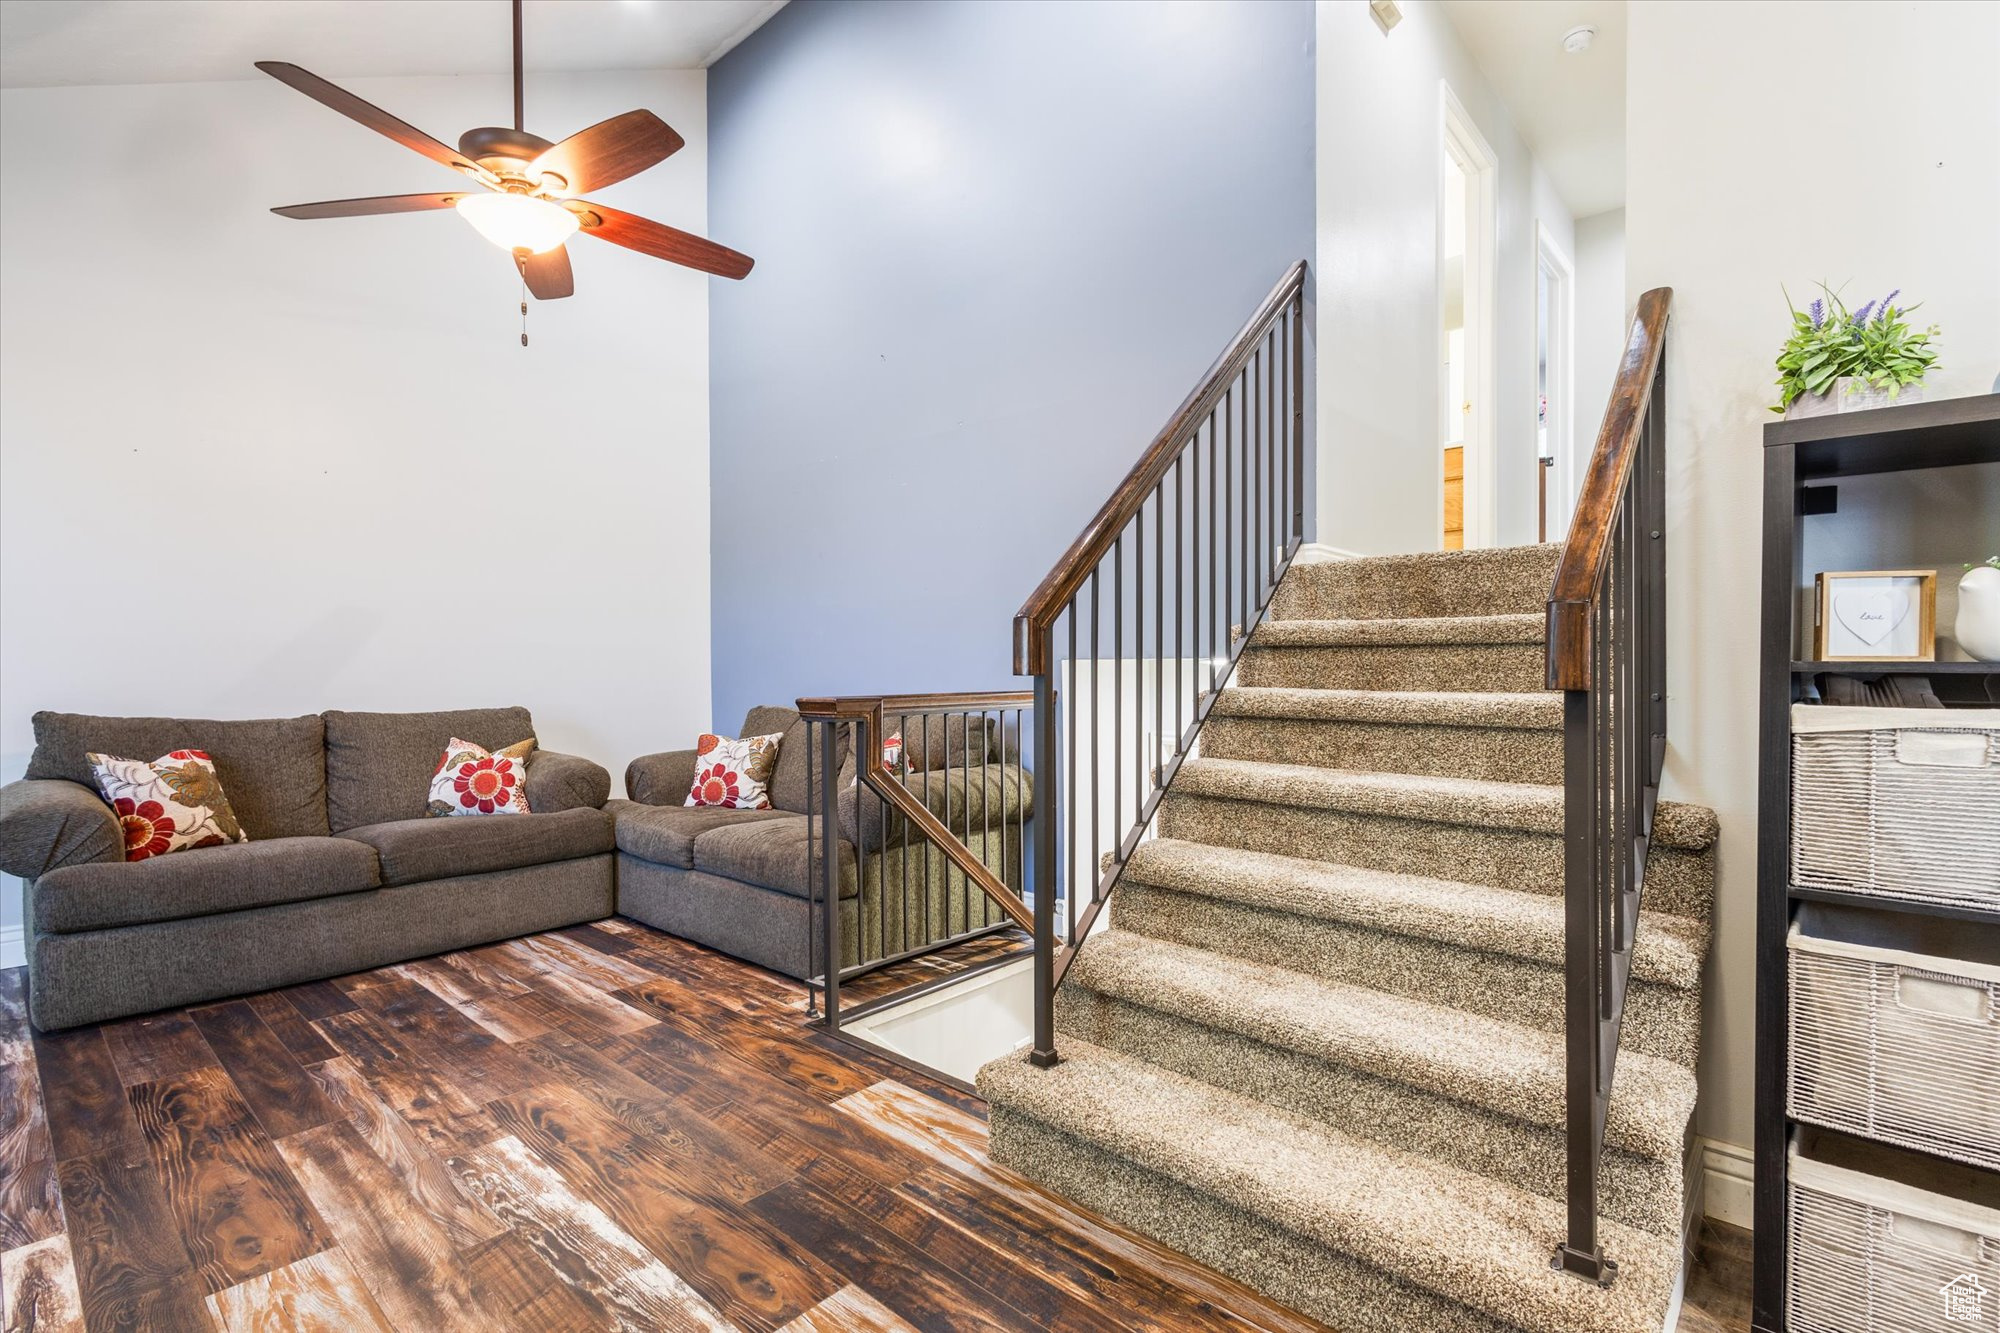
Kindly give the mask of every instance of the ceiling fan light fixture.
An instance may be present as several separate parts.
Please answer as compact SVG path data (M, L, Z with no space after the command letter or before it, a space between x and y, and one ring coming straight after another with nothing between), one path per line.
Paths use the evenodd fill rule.
M579 229L579 220L570 210L547 200L523 194L482 193L466 195L454 205L458 213L491 243L511 253L544 253L564 244Z

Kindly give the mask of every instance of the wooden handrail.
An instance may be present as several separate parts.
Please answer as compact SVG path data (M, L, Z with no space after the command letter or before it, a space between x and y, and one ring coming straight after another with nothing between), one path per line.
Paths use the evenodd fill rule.
M1612 526L1636 456L1663 351L1672 298L1671 288L1661 287L1642 293L1593 451L1582 482L1566 542L1547 601L1546 684L1553 690L1583 690L1591 688L1588 610L1601 583L1604 563L1609 557Z
M884 767L880 742L883 711L913 711L941 707L973 709L1029 706L1034 702L1031 693L968 693L798 699L798 711L803 718L865 722L870 743L864 746L858 769L860 779L912 824L963 873L1024 930L1034 931L1033 911L979 859L933 812L901 783L893 780ZM833 831L827 830L829 848Z
M811 697L798 699L795 704L802 717L835 720L868 719L872 714L911 713L963 710L970 711L1033 707L1034 697L1031 691L1010 692L972 692L913 694L882 696Z
M1095 515L1016 614L1014 651L1015 675L1036 676L1047 670L1046 650L1049 629L1107 554L1119 534L1170 469L1194 428L1219 402L1274 319L1301 290L1308 269L1304 260L1292 265Z

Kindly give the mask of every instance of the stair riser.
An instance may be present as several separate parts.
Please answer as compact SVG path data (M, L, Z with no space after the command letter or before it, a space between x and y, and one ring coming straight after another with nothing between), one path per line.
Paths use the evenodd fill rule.
M1529 692L1544 689L1545 648L1536 642L1495 644L1375 645L1248 648L1239 662L1236 685L1398 691Z
M1202 732L1202 752L1205 757L1243 759L1337 768L1502 781L1558 783L1563 776L1560 732L1502 728L1212 716Z
M1384 1273L1380 1269L1079 1140L1045 1124L994 1105L990 1117L992 1159L1037 1184L1142 1233L1344 1333L1521 1333L1457 1302Z
M1532 961L1162 889L1134 882L1121 883L1112 900L1113 925L1118 929L1279 967L1324 980L1358 986L1558 1034L1564 1032L1564 977L1561 968ZM1620 1046L1694 1067L1700 1041L1700 991L1681 990L1636 980L1631 983Z
M1559 551L1555 547L1446 555L1414 560L1354 561L1295 566L1281 585L1274 602L1274 616L1283 619L1388 619L1535 613L1545 609Z
M1560 835L1494 827L1478 827L1170 792L1161 810L1160 831L1162 837L1531 892L1559 893L1563 882L1563 845ZM1649 854L1643 904L1645 910L1697 918L1707 917L1713 889L1714 852L1657 847Z
M1565 1198L1565 1141L1562 1127L1536 1124L1317 1058L1071 984L1058 996L1057 1023L1060 1032L1164 1066L1178 1073L1412 1153L1451 1164L1559 1201ZM1669 1237L1679 1235L1682 1164L1678 1155L1670 1162L1647 1159L1607 1145L1600 1180L1602 1212L1609 1218Z

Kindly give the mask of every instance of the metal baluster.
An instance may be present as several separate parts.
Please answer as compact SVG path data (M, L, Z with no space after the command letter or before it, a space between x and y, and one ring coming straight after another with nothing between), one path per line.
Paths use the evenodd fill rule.
M816 936L819 924L815 912L824 908L817 899L819 883L818 831L809 817L807 824L808 913L806 927L807 958L806 963L808 1018L814 1017L818 1014L817 993L813 985ZM809 812L818 807L817 795L820 778L817 748L821 729L824 724L817 720L808 722L806 733L808 764L807 808Z
M1208 418L1209 506L1207 529L1209 534L1208 553L1209 620L1208 645L1209 692L1212 696L1217 691L1217 605L1220 591L1217 580L1217 503L1218 479L1216 473L1216 413L1211 411Z
M1225 662L1233 660L1234 592L1237 580L1236 561L1236 536L1234 532L1234 466L1233 459L1235 434L1234 403L1234 383L1225 391L1223 406L1224 437L1223 458L1223 584L1222 657ZM1228 668L1218 667L1218 683Z
M1154 487L1156 548L1155 553L1155 580L1153 594L1155 617L1154 660L1155 689L1154 750L1151 779L1146 788L1156 792L1162 779L1164 760L1164 559L1166 544L1164 520L1164 482Z
M838 1031L839 1024L840 938L837 843L833 833L837 826L837 780L827 780L820 783L820 835L824 854L822 858L822 921L824 940L822 973L825 1020L828 1029ZM837 723L830 722L826 750L833 754Z
M1035 759L1038 774L1046 774L1046 792L1037 791L1037 805L1049 813L1035 820L1035 946L1033 958L1034 1024L1030 1062L1043 1068L1057 1063L1053 1022L1055 943L1054 930L1058 872L1054 811L1060 809L1059 764L1051 761L1058 751L1055 735L1056 714L1051 672L1046 668L1053 645L1045 637L1040 647L1045 669L1034 677L1034 711L1036 723Z
M1091 773L1090 798L1091 838L1089 854L1084 861L1094 900L1097 889L1098 873L1096 868L1103 849L1100 829L1099 808L1101 789L1101 775L1099 755L1099 739L1101 732L1102 699L1099 646L1099 627L1101 616L1099 573L1102 565L1092 567L1090 579L1092 614L1090 641L1091 645L1090 762ZM1076 887L1071 884L1072 895Z
M1184 687L1182 663L1185 655L1183 635L1183 604L1188 546L1186 517L1182 485L1182 468L1186 455L1185 449L1176 458L1174 469L1176 506L1175 539L1175 649L1174 664L1175 686L1175 725L1173 736L1175 756L1179 756L1182 734Z
M1304 349L1304 296L1302 290L1293 297L1290 309L1292 345L1291 371L1292 455L1292 484L1293 530L1296 540L1303 541L1305 509L1305 432L1304 413L1305 391Z
M1124 838L1124 549L1124 531L1112 543L1112 839ZM1096 861L1091 861L1089 874L1096 880Z

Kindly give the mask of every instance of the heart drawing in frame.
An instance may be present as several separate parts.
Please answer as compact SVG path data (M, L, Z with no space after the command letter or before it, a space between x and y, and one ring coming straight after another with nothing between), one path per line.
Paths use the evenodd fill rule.
M1826 571L1815 576L1813 655L1826 660L1887 661L1934 661L1935 570L1880 570L1876 571Z
M1881 645L1909 616L1912 599L1900 589L1837 590L1832 597L1834 614L1841 626L1864 645L1871 648Z

